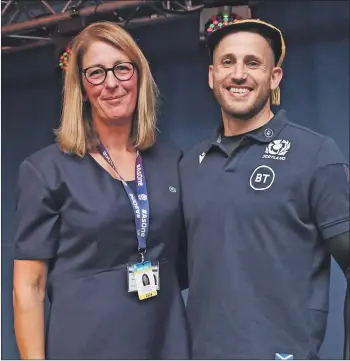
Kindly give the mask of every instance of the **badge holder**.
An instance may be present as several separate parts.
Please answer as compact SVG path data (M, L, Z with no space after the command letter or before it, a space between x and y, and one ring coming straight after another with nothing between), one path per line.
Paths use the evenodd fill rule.
M128 292L138 292L139 299L142 300L156 296L159 289L159 266L158 262L145 261L144 256L146 252L146 242L149 224L149 206L147 192L146 182L140 153L137 151L135 167L135 176L137 180L137 199L132 190L120 175L111 158L105 146L101 142L98 147L97 147L101 155L119 176L122 181L123 186L127 194L134 212L137 239L138 241L138 251L141 257L141 263L127 264L127 272Z
M144 256L145 252L140 252L141 258L141 263L132 263L127 265L128 292L138 292L139 299L142 300L156 296L158 291L160 290L159 261L145 261Z

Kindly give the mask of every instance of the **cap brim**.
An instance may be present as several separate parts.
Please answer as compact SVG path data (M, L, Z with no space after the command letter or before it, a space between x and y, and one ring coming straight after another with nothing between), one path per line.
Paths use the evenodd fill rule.
M212 59L214 49L223 37L228 34L235 31L240 30L246 30L257 29L257 32L271 40L271 44L275 55L275 61L276 65L281 65L284 57L284 47L285 49L284 41L282 35L278 29L258 20L251 19L247 20L239 21L230 25L226 26L221 29L217 30L208 36L207 41L207 45L210 51L210 55Z

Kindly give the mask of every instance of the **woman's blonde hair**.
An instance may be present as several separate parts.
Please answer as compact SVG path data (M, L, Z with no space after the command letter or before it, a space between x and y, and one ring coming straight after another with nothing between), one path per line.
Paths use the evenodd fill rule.
M111 22L97 22L88 26L74 38L65 76L63 106L60 126L55 132L60 149L66 153L74 153L81 157L94 149L99 142L98 136L94 130L92 119L90 103L83 98L81 63L82 57L92 42L97 41L104 41L114 46L125 53L136 66L138 73L138 98L134 116L131 136L134 147L141 150L149 148L155 141L157 106L159 92L152 75L147 60L138 46L129 33L120 26Z

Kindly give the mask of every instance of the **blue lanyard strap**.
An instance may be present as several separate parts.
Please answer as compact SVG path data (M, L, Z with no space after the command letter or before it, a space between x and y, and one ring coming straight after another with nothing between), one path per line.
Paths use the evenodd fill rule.
M138 243L138 250L142 257L146 253L147 245L147 238L149 226L149 203L145 176L141 156L138 150L137 153L135 168L135 174L137 195L137 199L132 190L119 173L114 164L105 146L101 143L97 148L101 155L114 170L118 175L128 196L133 209L135 219L136 231Z

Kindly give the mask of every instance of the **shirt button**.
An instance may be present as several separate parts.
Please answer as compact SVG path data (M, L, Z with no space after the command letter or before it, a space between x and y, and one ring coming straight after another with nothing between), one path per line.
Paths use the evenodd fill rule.
M264 135L269 138L273 136L274 133L272 129L268 128L266 128L264 132Z

